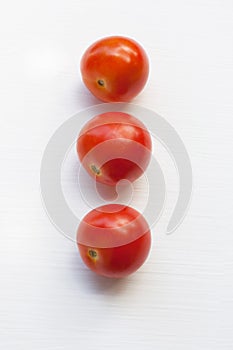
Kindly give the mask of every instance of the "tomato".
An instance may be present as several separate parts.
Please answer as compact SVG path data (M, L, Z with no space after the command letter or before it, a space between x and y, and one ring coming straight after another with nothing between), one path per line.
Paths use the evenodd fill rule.
M87 172L97 181L110 185L116 185L119 180L126 179L132 182L142 175L146 169L150 161L152 144L150 135L144 124L139 120L133 116L122 112L108 112L96 116L86 123L79 135L76 147L79 158Z
M149 63L148 58L143 48L135 41L129 38L118 36L111 36L99 40L90 46L85 52L81 60L81 73L83 81L87 88L99 99L106 102L117 102L121 101L125 102L130 100L140 93L147 81L149 73Z
M98 274L108 277L120 278L128 275L136 271L145 261L149 253L151 245L151 235L149 227L145 219L142 214L130 207L119 204L109 204L97 208L91 211L84 217L79 226L77 233L77 244L82 259L89 268Z

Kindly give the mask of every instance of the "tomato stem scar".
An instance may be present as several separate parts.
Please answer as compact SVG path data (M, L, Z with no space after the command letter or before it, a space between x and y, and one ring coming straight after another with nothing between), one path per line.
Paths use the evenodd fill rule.
M104 86L105 84L103 80L101 79L100 78L97 82L100 86Z
M95 175L99 176L101 174L100 169L98 169L93 163L90 167L91 169L95 174Z
M97 252L94 250L90 249L88 252L88 254L89 254L91 258L96 258L97 256Z

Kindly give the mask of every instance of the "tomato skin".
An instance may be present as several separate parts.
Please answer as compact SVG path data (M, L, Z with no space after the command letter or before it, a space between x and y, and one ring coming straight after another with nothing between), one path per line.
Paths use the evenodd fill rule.
M111 36L99 40L91 45L85 52L81 60L80 66L82 78L84 83L94 96L103 101L108 102L125 102L129 101L141 92L147 81L149 73L149 60L144 50L137 42L132 39L120 36Z
M77 231L77 244L81 257L84 262L90 269L98 274L108 277L115 278L121 278L135 272L145 261L149 253L151 245L151 235L148 224L142 215L133 208L117 204L109 204L95 209L88 213L83 219Z
M146 169L150 161L152 144L150 135L144 124L136 118L128 114L121 112L108 112L96 116L87 123L81 131L78 138L76 146L79 158L87 172L97 181L114 186L122 179L126 179L131 182L135 181L139 177L141 176Z

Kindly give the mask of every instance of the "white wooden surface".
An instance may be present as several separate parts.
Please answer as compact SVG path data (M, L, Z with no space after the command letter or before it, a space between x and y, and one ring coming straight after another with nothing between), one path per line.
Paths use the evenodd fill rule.
M233 350L233 260L232 187L233 169L232 160L233 138L233 2L229 0L165 0L137 2L133 1L87 0L15 1L2 2L0 17L0 155L1 159L0 188L0 348L6 350L133 349L158 350ZM154 232L153 250L147 263L134 275L124 280L114 281L96 277L84 267L78 256L75 245L59 234L49 221L42 207L39 188L40 161L48 139L62 122L81 109L99 102L82 87L78 70L79 60L84 49L96 39L111 34L121 34L133 37L141 42L149 54L151 65L150 79L145 91L133 101L154 110L165 117L176 129L185 143L191 157L194 174L194 193L189 213L184 222L172 236L166 236L164 232L172 205L168 199L167 208ZM176 181L171 175L167 194L172 198ZM163 155L164 165L173 174Z

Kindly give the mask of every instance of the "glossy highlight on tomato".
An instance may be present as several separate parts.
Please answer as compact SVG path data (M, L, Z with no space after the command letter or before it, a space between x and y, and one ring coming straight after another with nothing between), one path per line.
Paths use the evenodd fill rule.
M132 39L120 36L111 36L99 40L90 46L83 55L81 61L80 66L82 78L84 83L94 96L103 101L108 102L125 102L129 101L139 94L144 87L147 81L149 73L149 61L147 55L142 46Z
M118 278L124 277L134 272L142 266L149 254L151 246L151 235L149 227L143 215L131 207L118 204L108 204L92 210L84 217L79 226L76 239L79 251L82 259L87 266L96 273L107 277Z
M151 157L152 141L149 133L144 124L137 118L129 114L121 112L107 112L96 116L86 123L79 134L76 146L79 158L86 171L97 181L106 184L114 186L119 181L125 179L132 182L141 176L146 169L150 161Z

